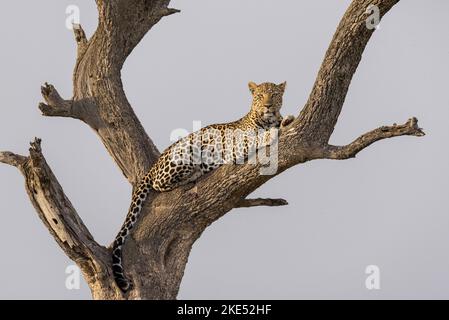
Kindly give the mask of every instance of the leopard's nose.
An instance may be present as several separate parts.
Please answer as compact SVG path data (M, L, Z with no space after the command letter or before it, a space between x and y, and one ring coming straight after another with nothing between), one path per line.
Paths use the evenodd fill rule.
M264 98L263 103L265 107L270 107L274 104L273 103L272 95L268 94L264 96Z

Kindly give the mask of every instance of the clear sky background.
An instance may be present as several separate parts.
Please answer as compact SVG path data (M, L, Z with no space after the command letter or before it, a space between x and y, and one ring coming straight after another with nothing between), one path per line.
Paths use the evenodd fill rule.
M369 44L353 81L332 141L336 144L346 144L359 135L380 125L405 122L410 116L417 116L427 134L424 138L402 137L380 142L362 152L356 159L344 161L314 161L295 167L261 187L253 196L282 197L290 202L289 207L240 209L233 211L212 225L194 246L178 298L191 299L239 298L332 299L449 298L449 213L448 206L449 174L449 97L448 93L449 57L449 2L445 0L406 0L395 6L382 22ZM142 123L160 149L168 147L171 130L178 128L192 129L192 121L200 120L203 125L234 120L247 112L250 102L247 81L288 81L283 114L297 114L306 101L327 47L339 21L350 1L320 0L199 0L181 1L171 1L182 13L166 18L154 28L132 54L124 66L123 79L126 93ZM0 53L0 149L26 154L29 142L34 136L42 137L45 156L83 220L100 243L109 245L120 227L129 205L131 189L93 131L77 120L42 117L37 107L41 99L39 86L48 80L68 99L72 93L71 77L75 59L75 40L65 25L67 6L73 4L80 6L82 24L89 36L96 29L97 15L94 0L64 1L22 1L3 2L0 14L0 31L2 42ZM90 299L90 291L83 281L80 290L67 290L65 269L71 264L43 226L25 194L22 177L15 168L0 165L0 240L2 244L0 298ZM369 264L380 267L381 290L367 290L365 269Z

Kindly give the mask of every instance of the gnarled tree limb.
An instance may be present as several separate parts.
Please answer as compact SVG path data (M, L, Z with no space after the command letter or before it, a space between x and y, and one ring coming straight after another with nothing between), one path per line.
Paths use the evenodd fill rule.
M61 186L48 165L42 153L40 139L37 139L31 143L30 153L28 157L23 156L8 152L0 152L0 162L17 167L24 176L26 190L33 205L43 223L53 237L69 258L76 262L82 271L87 280L93 284L93 287L103 288L106 281L97 282L98 275L107 274L110 267L110 257L107 249L96 242L78 214L65 194ZM108 285L112 286L113 282Z
M359 152L377 141L389 138L401 136L415 136L420 137L425 135L424 131L418 127L418 120L415 118L411 118L404 125L383 126L367 133L358 138L350 144L345 146L329 146L324 149L324 158L330 159L343 160L355 157Z
M370 14L367 10L370 6L378 6L380 13L380 20L400 0L358 0L351 3L340 23L327 51L308 101L296 122L298 132L319 144L324 144L328 142L336 124L341 111L353 76L361 60L363 52L375 29L367 29L366 21Z

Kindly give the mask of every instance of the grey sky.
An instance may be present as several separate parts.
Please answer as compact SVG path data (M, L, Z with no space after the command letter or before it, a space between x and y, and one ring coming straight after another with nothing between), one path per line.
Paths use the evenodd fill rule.
M362 152L357 159L340 162L316 161L292 169L260 188L254 196L283 197L290 201L289 207L243 209L235 210L210 227L194 247L181 288L179 298L363 298L449 298L449 216L447 200L449 151L447 145L449 134L449 98L447 91L449 68L448 20L449 2L444 0L402 0L384 19L368 46L353 82L332 141L336 144L347 143L360 134L384 124L402 123L411 116L418 117L427 134L424 138L403 137L381 142ZM233 120L247 112L250 102L247 81L288 81L283 114L297 114L307 98L326 49L340 19L350 1L314 0L230 0L222 1L192 0L171 2L183 12L165 19L152 30L127 61L123 71L123 80L128 97L148 132L161 149L168 146L171 130L178 128L191 129L194 119L206 124ZM2 48L0 52L0 100L2 104L0 118L0 150L9 150L25 154L30 140L35 136L41 137L46 158L81 216L99 242L109 245L123 221L129 204L131 190L99 140L89 128L77 120L41 117L36 106L41 100L39 86L46 81L55 85L63 96L71 97L71 78L75 56L75 44L71 32L65 28L65 10L68 4L80 5L82 23L89 36L95 30L97 15L93 0L59 1L6 1L0 13ZM39 221L24 191L22 178L16 169L1 165L0 170L0 211L2 252L0 298L48 298L71 299L90 298L90 292L83 282L81 290L69 291L65 288L65 268L71 264ZM370 291L365 288L365 267L372 264L379 265L381 273L381 290Z

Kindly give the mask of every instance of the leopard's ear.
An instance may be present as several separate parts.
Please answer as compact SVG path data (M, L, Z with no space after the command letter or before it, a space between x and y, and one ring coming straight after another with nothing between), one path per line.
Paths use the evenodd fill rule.
M249 84L248 85L251 93L254 94L254 93L258 86L257 84L253 82L249 82Z
M286 81L278 85L279 89L280 88L284 93L286 88L287 82Z

